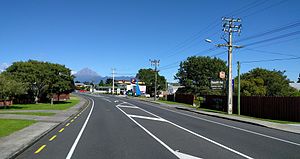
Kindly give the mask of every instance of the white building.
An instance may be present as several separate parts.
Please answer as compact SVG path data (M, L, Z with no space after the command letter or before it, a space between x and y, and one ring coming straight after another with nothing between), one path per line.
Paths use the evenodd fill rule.
M300 83L289 83L290 86L298 90L300 90Z

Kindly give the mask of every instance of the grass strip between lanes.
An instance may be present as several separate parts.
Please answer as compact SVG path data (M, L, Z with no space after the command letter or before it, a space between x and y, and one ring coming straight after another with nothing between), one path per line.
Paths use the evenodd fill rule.
M57 114L55 113L41 112L7 112L4 111L0 112L0 114L12 114L23 115L27 115L42 116L51 116Z
M36 121L30 120L26 120L10 119L0 119L0 137L8 136L9 135L14 132L22 129L35 123L36 123Z

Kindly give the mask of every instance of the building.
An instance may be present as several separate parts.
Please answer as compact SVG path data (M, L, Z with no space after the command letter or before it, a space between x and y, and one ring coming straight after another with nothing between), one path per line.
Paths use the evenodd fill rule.
M300 90L300 83L289 83L290 86L298 90Z
M179 88L183 88L184 86L168 85L168 94L175 94Z
M130 80L115 80L115 84L116 84L114 92L118 94L126 94L126 92L130 91L134 93L136 92L136 84L131 82ZM111 93L112 91L112 86L97 86L94 90L94 92L99 93ZM144 82L138 82L140 90L142 94L146 94L146 87Z

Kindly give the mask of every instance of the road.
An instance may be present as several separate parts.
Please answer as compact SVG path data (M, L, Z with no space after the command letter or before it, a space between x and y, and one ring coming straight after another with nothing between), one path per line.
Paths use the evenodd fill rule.
M31 159L35 158L52 159L68 158L81 159L79 158L94 159L104 158L111 159L125 158L132 159L154 159L181 158L185 159L210 158L270 158L274 159L293 158L300 158L300 135L296 134L254 125L208 116L188 112L171 108L163 107L159 105L135 100L108 95L92 96L87 96L90 103L87 108L77 115L59 126L26 150L17 157L19 159Z

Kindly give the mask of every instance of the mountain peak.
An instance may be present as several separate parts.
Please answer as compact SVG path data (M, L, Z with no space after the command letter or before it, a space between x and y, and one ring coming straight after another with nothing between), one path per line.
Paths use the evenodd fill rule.
M77 76L100 76L98 73L88 68L83 68L83 69L79 71L74 75Z

